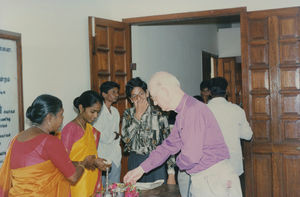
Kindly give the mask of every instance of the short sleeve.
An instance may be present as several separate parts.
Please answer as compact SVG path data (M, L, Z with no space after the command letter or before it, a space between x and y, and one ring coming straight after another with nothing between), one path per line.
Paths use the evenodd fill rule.
M49 136L45 145L45 150L49 159L50 160L51 160L54 165L60 170L65 177L69 177L73 175L75 173L76 169L69 157L64 146L61 141L57 137L51 136Z
M77 141L82 137L84 133L80 127L80 126L72 122L70 122L62 129L61 136L61 140L66 149L69 155L70 151L71 152L73 144Z

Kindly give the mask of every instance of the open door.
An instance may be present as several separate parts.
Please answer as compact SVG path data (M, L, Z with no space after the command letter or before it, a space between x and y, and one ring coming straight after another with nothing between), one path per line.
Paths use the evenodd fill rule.
M246 175L246 197L294 197L299 196L300 192L300 86L300 7L291 8L257 11L247 13L248 21L247 27L246 56L248 69L243 69L243 85L247 85L246 90L249 101L249 110L248 115L254 135L251 144L247 144L245 169Z
M119 111L121 118L125 109L129 107L129 104L126 98L125 86L127 82L132 78L132 72L130 68L131 56L131 51L130 28L128 24L121 22L114 21L98 18L93 17L89 17L89 38L90 60L90 66L91 88L99 93L99 88L102 83L109 80L117 82L120 86L120 97L118 102L115 106ZM127 157L123 155L122 160L121 181L127 170Z
M242 80L241 73L241 64L237 63L235 57L230 57L228 58L218 58L217 61L218 62L215 66L214 71L214 75L217 77L223 77L228 81L227 96L228 101L241 105L241 89L242 83L241 78Z

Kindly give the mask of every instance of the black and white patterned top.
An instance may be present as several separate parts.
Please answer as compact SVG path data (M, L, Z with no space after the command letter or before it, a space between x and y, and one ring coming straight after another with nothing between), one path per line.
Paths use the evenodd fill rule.
M125 144L124 149L125 152L129 152L133 151L139 154L144 154L142 155L148 154L153 150L159 145L161 144L163 140L167 138L170 133L170 130L167 118L161 111L155 110L153 106L149 105L149 106L145 112L142 116L140 120L138 120L134 117L135 113L135 108L133 107L125 110L124 113L122 123L122 140ZM171 156L167 161L168 169L175 168L175 156Z

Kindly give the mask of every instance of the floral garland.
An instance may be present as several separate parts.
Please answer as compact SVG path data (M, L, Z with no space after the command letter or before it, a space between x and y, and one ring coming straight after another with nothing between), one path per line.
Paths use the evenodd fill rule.
M134 186L135 185L120 183L114 183L108 186L108 191L110 195L110 196L115 197L139 197L139 192L141 191ZM105 189L103 188L101 190L97 190L91 197L94 197L103 196L105 192Z
M108 188L111 193L123 192L125 193L125 197L139 197L139 191L134 185L121 183L114 183L110 185L109 186Z

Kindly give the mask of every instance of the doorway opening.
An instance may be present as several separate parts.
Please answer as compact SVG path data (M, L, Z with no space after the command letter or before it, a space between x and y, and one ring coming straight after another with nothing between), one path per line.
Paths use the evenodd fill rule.
M130 19L123 19L124 22L131 24L132 56L132 62L137 63L137 69L133 71L133 76L138 76L146 80L150 79L151 75L159 70L170 72L179 78L183 89L190 95L198 95L200 92L200 83L215 76L220 76L225 77L228 81L232 80L236 82L229 84L234 86L229 88L230 98L234 103L240 104L242 81L234 79L237 77L226 77L227 72L218 72L219 58L239 57L240 61L242 54L241 49L242 13L246 11L245 7L237 9L231 9L227 10L221 14L216 11L209 13L192 13L167 15L152 17L145 17ZM227 61L222 67L227 68ZM235 87L235 84L237 82L241 83ZM243 66L241 60L239 66ZM194 14L190 17L186 15ZM230 68L235 70L235 66ZM241 74L242 69L238 69Z

